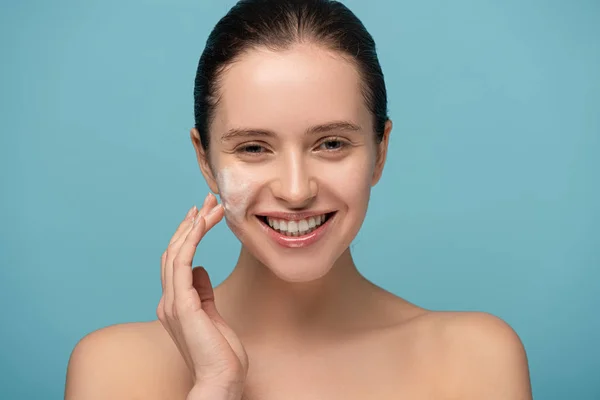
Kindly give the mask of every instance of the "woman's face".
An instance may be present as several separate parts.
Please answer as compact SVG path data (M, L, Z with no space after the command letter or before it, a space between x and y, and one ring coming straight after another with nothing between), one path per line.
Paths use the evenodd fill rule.
M355 67L332 52L310 45L299 45L285 52L273 52L266 49L253 50L226 69L221 76L220 97L210 129L210 153L201 166L211 190L219 194L224 207L227 224L251 253L281 279L294 282L314 280L326 274L352 241L363 223L369 200L371 187L379 180L383 166L391 123L387 125L384 140L378 145L374 139L373 118L364 101L360 78ZM193 142L202 154L198 139ZM197 138L197 131L193 130L191 134Z

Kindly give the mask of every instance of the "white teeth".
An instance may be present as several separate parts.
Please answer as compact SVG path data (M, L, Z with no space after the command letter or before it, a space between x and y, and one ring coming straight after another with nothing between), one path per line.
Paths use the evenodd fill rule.
M270 227L288 236L301 236L310 232L325 222L325 215L320 215L305 219L294 221L275 219L267 217L267 222Z
M298 223L298 228L300 232L308 231L309 227L308 222L307 220L300 220Z

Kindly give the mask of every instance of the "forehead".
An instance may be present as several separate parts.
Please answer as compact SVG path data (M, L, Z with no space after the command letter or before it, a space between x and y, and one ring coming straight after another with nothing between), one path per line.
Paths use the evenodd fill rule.
M299 133L312 126L333 121L348 121L365 128L369 126L370 116L361 91L361 81L356 67L333 52L315 46L305 45L298 45L287 51L276 52L265 49L254 49L245 54L236 62L226 69L221 78L220 99L216 109L212 132L222 132L234 128L253 128L268 129L280 133Z

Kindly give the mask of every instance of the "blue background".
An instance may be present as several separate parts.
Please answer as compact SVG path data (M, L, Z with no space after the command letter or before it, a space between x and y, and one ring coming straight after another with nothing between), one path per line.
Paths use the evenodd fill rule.
M352 248L360 270L376 283L426 308L488 311L508 321L521 336L529 356L534 396L539 399L600 399L600 271L600 45L600 3L596 1L473 0L441 1L356 0L344 2L360 17L375 38L388 87L390 114L394 121L389 159L382 182L375 188L367 219ZM208 191L196 163L188 131L193 124L192 93L195 68L209 31L234 2L213 0L41 1L2 1L0 16L0 172L1 182L0 235L0 276L1 326L0 399L62 398L68 356L79 339L97 328L116 323L154 319L160 294L159 257L177 224L191 205L200 203ZM238 242L222 223L202 242L195 261L207 266L216 284L225 278L236 261Z

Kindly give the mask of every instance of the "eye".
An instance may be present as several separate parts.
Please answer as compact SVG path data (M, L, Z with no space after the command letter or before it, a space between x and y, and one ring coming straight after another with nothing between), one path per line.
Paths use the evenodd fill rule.
M265 152L266 150L264 146L257 144L249 144L241 146L237 149L237 152L247 154L258 155Z
M324 140L318 147L319 150L330 151L338 151L344 148L347 144L346 142L338 138L332 138Z

